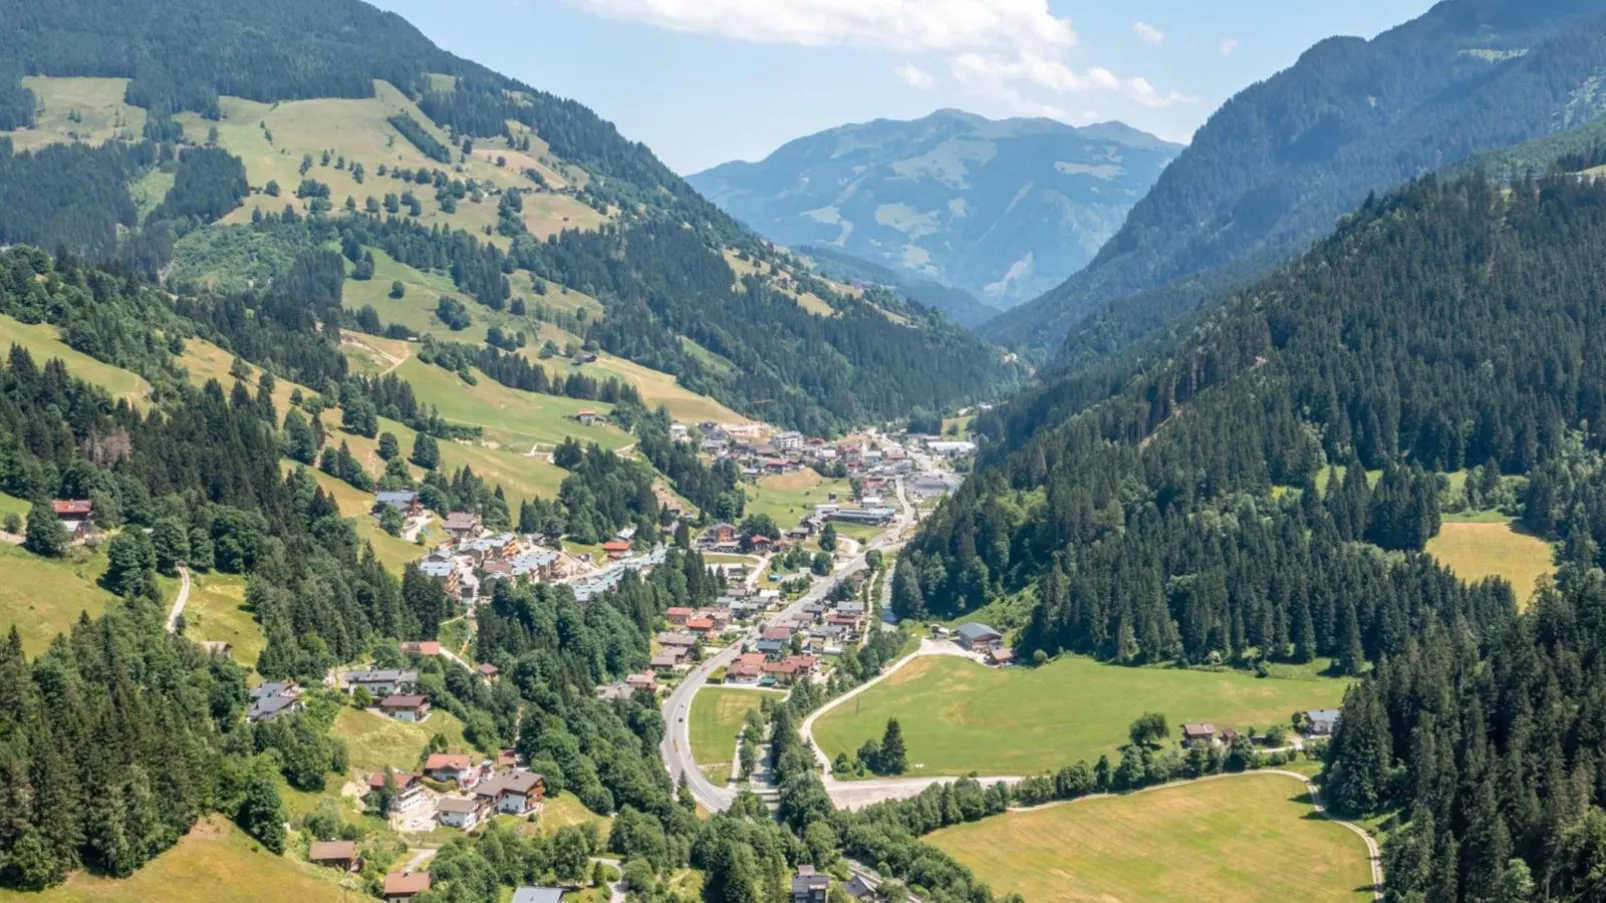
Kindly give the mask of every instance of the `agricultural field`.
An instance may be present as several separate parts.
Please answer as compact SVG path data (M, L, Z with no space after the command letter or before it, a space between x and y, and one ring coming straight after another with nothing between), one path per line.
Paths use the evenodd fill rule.
M655 410L661 405L668 409L673 420L684 423L692 424L706 421L741 424L750 423L750 419L736 412L710 397L698 394L680 386L676 377L608 354L600 354L596 362L586 366L587 371L594 377L612 376L635 387L641 395L644 405L650 410Z
M572 435L584 444L596 443L607 449L618 450L632 443L631 436L610 425L582 426L574 419L580 410L589 409L605 413L612 407L600 402L527 392L502 385L476 371L477 385L468 385L455 373L411 357L395 369L396 375L410 384L419 403L435 406L448 421L482 426L483 440L523 456L534 444L555 445Z
M693 755L704 774L720 784L731 774L736 736L740 731L748 712L758 709L767 695L780 698L781 694L771 694L767 691L710 687L700 691L694 699L687 726Z
M150 385L141 377L131 372L102 362L72 348L62 341L56 327L49 324L25 324L9 316L0 315L0 347L8 351L13 344L29 350L37 365L43 366L49 359L58 358L63 360L72 376L103 387L115 397L143 405L151 389Z
M260 626L244 605L246 584L243 576L220 574L192 574L192 589L183 613L186 638L198 641L223 641L232 644L232 660L247 667L254 667L266 642Z
M434 734L444 734L452 750L466 750L462 722L445 710L436 710L421 724L398 721L375 713L344 706L338 713L331 734L347 742L351 767L361 772L372 772L386 766L399 769L410 769L418 766L421 754Z
M1362 839L1342 826L1315 816L1304 787L1289 776L1251 774L1157 789L1126 796L1087 800L998 816L941 830L925 838L973 870L998 893L1020 893L1035 903L1105 903L1174 900L1229 899L1243 903L1359 903L1372 899L1367 851Z
M71 628L83 612L97 618L116 598L96 583L107 567L105 556L82 547L74 548L66 559L43 558L16 546L0 542L0 571L7 578L0 582L0 631L8 631L14 624L20 632L26 652L31 656L43 651L55 635Z
M1426 551L1465 580L1476 581L1493 575L1512 583L1519 605L1525 605L1532 596L1539 577L1554 573L1554 561L1550 545L1540 538L1521 530L1515 521L1504 519L1494 522L1444 522L1438 535L1428 542Z
M250 888L249 898L255 903L341 903L356 896L342 889L339 874L332 870L316 868L267 851L220 815L201 820L177 845L156 857L127 879L104 878L76 872L64 884L36 894L0 890L0 903L209 903L240 898L240 888Z
M1274 724L1288 724L1295 711L1339 706L1347 682L1319 677L1276 677L1261 679L1242 672L1122 667L1067 654L1039 668L992 669L958 656L927 656L915 659L887 679L818 719L813 735L829 756L855 752L867 739L880 738L889 717L899 717L908 750L911 775L993 774L1022 775L1058 768L1081 760L1092 761L1126 743L1129 724L1144 712L1163 712L1175 732L1183 721L1209 721L1221 728L1264 729Z
M16 151L36 150L49 144L75 142L98 145L108 140L140 140L147 117L146 110L125 104L124 99L128 78L67 78L25 76L22 84L35 94L37 115L35 127L0 133L11 139Z
M850 502L852 497L849 481L845 479L827 479L811 469L805 468L791 473L761 477L756 484L743 487L749 498L745 510L747 514L769 514L782 530L795 526L806 516L813 514L815 505L828 502L834 492L838 501Z

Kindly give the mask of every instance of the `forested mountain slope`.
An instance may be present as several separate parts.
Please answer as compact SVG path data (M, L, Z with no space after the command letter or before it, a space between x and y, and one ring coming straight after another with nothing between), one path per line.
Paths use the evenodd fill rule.
M1485 900L1512 856L1521 857L1557 900L1592 900L1603 804L1595 729L1599 716L1600 583L1606 527L1601 419L1606 413L1606 307L1606 184L1563 174L1500 188L1479 174L1452 181L1429 177L1362 207L1332 238L1223 304L1143 377L980 472L928 521L899 568L893 599L902 614L951 616L1016 594L1028 608L1019 642L1025 652L1072 650L1125 662L1303 662L1330 655L1340 671L1377 674L1350 695L1329 768L1329 800L1345 811L1367 813L1403 807L1413 823L1390 844L1388 880L1401 899ZM1541 588L1532 615L1518 617L1510 587L1498 580L1467 586L1419 551L1440 526L1445 474L1467 469L1469 484L1507 487L1527 529L1560 544L1559 589Z
M298 253L332 242L348 256L355 280L373 279L377 251L421 274L446 275L459 295L479 304L431 324L442 332L502 330L613 352L675 375L686 388L713 396L750 416L824 433L919 406L939 410L994 391L1013 376L1002 355L918 307L877 305L815 278L709 204L651 155L580 104L551 96L438 50L404 20L355 1L280 3L265 11L220 0L65 0L43 4L6 1L0 8L0 242L60 247L179 278L250 272L230 290L286 278ZM344 326L405 329L369 319Z
M1129 210L1181 148L1116 122L1077 128L1047 119L992 120L955 110L942 110L915 121L880 120L836 128L789 142L759 163L730 162L688 177L691 184L730 214L774 240L789 245L827 245L918 278L958 287L993 306L1007 308L1039 295L1085 265L1118 228Z
M1294 66L1239 93L1215 113L1088 267L1046 295L996 319L982 331L999 342L1052 351L1070 339L1066 355L1085 360L1146 335L1214 291L1265 270L1326 232L1365 196L1482 150L1510 145L1587 121L1606 113L1598 88L1606 53L1606 5L1596 0L1445 0L1421 17L1370 40L1331 38L1311 47ZM1102 310L1104 315L1079 327L1083 319Z

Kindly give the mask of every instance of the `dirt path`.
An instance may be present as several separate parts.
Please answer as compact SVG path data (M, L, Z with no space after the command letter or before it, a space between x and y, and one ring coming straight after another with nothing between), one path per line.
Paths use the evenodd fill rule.
M176 632L178 620L182 615L191 591L191 579L187 567L179 566L178 570L181 580L179 591L166 622L166 628L169 633Z

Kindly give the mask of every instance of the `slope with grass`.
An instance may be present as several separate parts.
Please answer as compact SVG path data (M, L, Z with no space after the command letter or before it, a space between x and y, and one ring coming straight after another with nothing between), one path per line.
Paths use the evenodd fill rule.
M231 644L233 660L248 667L254 667L266 642L260 626L245 605L245 578L239 575L217 574L193 574L191 592L183 612L185 624L184 636L195 641L221 641Z
M845 479L831 479L821 476L813 469L803 469L792 473L760 477L754 486L744 487L748 497L746 514L767 514L784 530L799 523L803 517L814 514L814 505L830 502L834 494L837 501L850 502L852 497L850 482Z
M820 718L812 733L827 755L852 754L868 739L879 739L889 718L898 717L905 737L911 776L981 773L1025 775L1111 754L1127 741L1128 725L1145 711L1165 713L1174 733L1182 722L1213 722L1219 728L1266 728L1274 724L1288 725L1295 711L1338 706L1347 682L1317 677L1275 677L1260 679L1242 672L1123 667L1067 655L1038 668L991 669L957 656L927 656L914 659L876 686Z
M1523 530L1514 520L1502 519L1495 522L1447 522L1442 524L1438 535L1428 542L1426 551L1466 581L1476 581L1489 577L1499 577L1511 583L1520 607L1532 597L1540 577L1553 574L1555 568L1550 544Z
M341 875L333 870L317 868L270 853L220 815L200 821L178 844L154 859L128 879L111 879L76 872L63 884L37 894L0 890L0 903L208 903L247 897L255 903L341 903L353 896L340 885Z
M440 734L446 737L449 748L456 750L465 749L462 722L450 713L440 710L434 711L424 723L416 724L397 720L372 712L343 707L337 715L331 735L347 742L350 766L360 772L369 772L388 767L405 770L416 768L432 736Z
M722 688L704 688L694 699L688 722L688 728L692 753L700 768L710 779L722 784L730 776L737 737L741 730L748 712L758 710L766 696L773 695L779 700L780 695L757 690Z
M36 117L33 127L0 133L10 139L17 150L35 150L53 143L76 142L97 145L109 140L136 140L143 134L148 111L125 103L125 94L129 80L125 78L61 78L42 76L27 76L22 84L35 95Z
M62 340L58 329L49 323L26 324L6 315L0 315L0 347L21 346L29 351L37 364L42 365L50 359L59 358L67 365L73 376L103 387L115 398L125 399L133 403L145 403L151 388L148 382L138 375L95 359L69 346Z
M105 556L79 547L62 559L43 558L20 547L0 543L0 614L0 630L8 630L14 624L21 634L25 650L31 655L42 651L54 636L68 629L86 612L91 618L100 615L116 598L96 583L107 567Z
M1358 903L1373 899L1367 853L1363 840L1345 828L1316 815L1303 785L1281 774L1248 774L1158 789L1122 797L1093 799L999 816L940 830L926 839L973 870L998 893L1019 893L1035 903L1105 903L1174 900L1230 899L1242 903Z

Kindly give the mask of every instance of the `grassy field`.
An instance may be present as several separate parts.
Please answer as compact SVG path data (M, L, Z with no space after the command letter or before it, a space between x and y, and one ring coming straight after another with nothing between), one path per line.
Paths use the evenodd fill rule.
M185 636L196 641L225 641L232 645L232 659L253 668L266 642L260 626L244 607L245 579L238 575L212 574L195 574L192 580L192 591L184 610Z
M1475 581L1490 576L1502 577L1511 583L1520 604L1525 604L1531 596L1539 577L1553 573L1554 563L1550 547L1544 540L1522 531L1515 522L1504 519L1496 522L1447 522L1442 524L1438 535L1428 542L1426 551L1467 581Z
M0 133L10 137L16 151L34 150L52 143L75 142L97 145L111 139L138 140L143 132L147 116L146 110L124 103L127 78L62 78L26 76L22 84L35 94L37 117L33 128Z
M70 558L48 559L8 544L0 544L0 609L0 630L8 631L14 623L21 634L26 651L31 655L42 651L54 636L70 628L85 611L93 618L101 614L115 597L95 583L107 568L104 554L93 554L81 548L74 550Z
M587 366L594 376L598 374L613 376L636 387L647 407L654 410L661 405L667 407L673 419L685 423L697 423L708 421L723 423L746 423L750 420L708 396L699 395L680 386L675 377L614 356L604 354L593 364Z
M418 765L420 755L434 734L444 734L452 750L467 750L463 735L463 725L456 717L442 710L434 711L423 724L415 724L394 720L378 714L346 707L337 714L332 735L346 740L351 766L360 771L374 771L386 766L399 769L411 769Z
M543 802L540 817L533 827L533 833L544 835L554 833L564 827L589 823L598 825L599 835L605 842L613 821L612 816L601 816L586 808L574 793L565 793L558 796L546 798Z
M37 364L42 365L52 358L62 358L72 376L103 387L115 397L141 403L148 395L151 387L143 378L131 372L96 360L66 345L60 338L56 328L48 324L25 324L8 316L0 315L0 347L8 350L13 345L20 345L31 353Z
M769 514L783 530L797 525L803 517L813 514L815 505L828 502L831 494L835 493L839 502L851 504L851 490L848 479L835 480L824 478L811 469L806 468L792 473L761 477L754 486L743 487L748 495L746 514Z
M749 711L758 709L766 695L781 696L754 690L719 688L705 688L695 696L688 723L688 729L692 751L701 770L712 779L722 783L730 774L735 746L735 740Z
M889 717L899 717L907 744L912 774L1024 774L1053 769L1085 759L1090 762L1126 743L1129 723L1145 712L1163 712L1175 732L1183 721L1209 721L1221 728L1259 728L1288 723L1294 711L1338 706L1346 684L1333 679L1258 679L1245 673L1122 667L1066 655L1040 668L990 669L958 656L929 656L916 659L881 683L819 719L813 735L829 755L856 751L866 739L879 738Z
M336 903L362 895L343 892L338 872L303 864L268 852L220 815L200 821L176 846L164 852L127 879L102 878L76 873L60 886L38 893L22 893L0 890L0 903L209 903L242 898L241 888L249 888L248 898L255 903Z
M973 870L997 892L1019 892L1034 903L1132 903L1173 900L1230 899L1239 903L1358 903L1372 898L1366 849L1361 839L1343 827L1315 816L1303 787L1290 777L1256 774L1165 788L1129 796L1092 800L990 818L938 831L926 838Z
M437 407L443 417L451 421L478 425L484 428L483 439L523 455L534 444L558 444L571 435L586 443L595 442L604 447L616 450L632 443L631 437L616 427L604 425L584 427L573 418L582 408L606 412L611 406L597 402L526 392L501 385L483 374L477 374L478 384L470 386L454 373L413 358L402 363L395 371L398 376L410 383L419 402Z
M825 317L833 317L838 314L825 300L812 292L800 293L794 289L784 288L778 283L774 283L776 290L791 297L809 313ZM737 284L741 286L741 279L759 273L760 269L752 260L739 260L734 251L726 250L724 254L727 263L734 272Z

